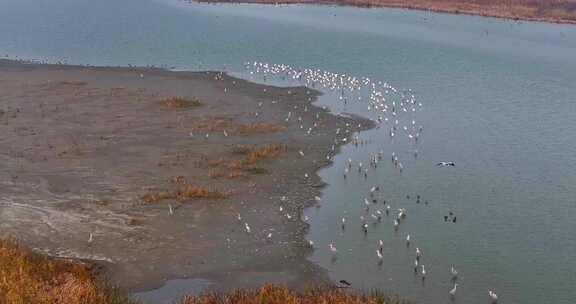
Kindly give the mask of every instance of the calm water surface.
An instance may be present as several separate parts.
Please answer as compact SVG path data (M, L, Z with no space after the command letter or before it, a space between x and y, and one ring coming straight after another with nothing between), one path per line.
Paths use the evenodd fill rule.
M400 137L392 143L384 130L371 130L360 135L371 142L359 148L348 146L335 158L335 165L320 172L329 185L324 191L322 208L307 211L311 224L310 237L318 246L311 259L327 269L334 279L347 279L357 287L390 289L423 303L449 303L449 266L455 263L460 273L457 303L488 303L487 289L492 288L499 293L502 303L574 303L576 296L576 87L576 26L503 21L494 19L383 9L374 10L307 6L267 7L252 5L189 5L173 0L90 1L86 0L0 0L0 56L97 65L163 65L180 69L223 69L244 76L243 63L254 60L316 68L385 80L397 87L412 90L424 105L416 120L425 127L417 148ZM395 234L391 218L371 227L365 238L360 230L363 198L373 184L381 185L383 196L394 206L407 208L408 217ZM342 178L344 163L349 157L367 163L369 154L383 149L385 161L365 180L359 177ZM319 101L335 110L369 115L364 103L341 104L332 94L327 94ZM422 249L429 276L424 284L412 272L415 245ZM406 167L399 175L388 160L391 152L397 152ZM375 248L378 238L385 241L383 266L376 266ZM333 241L340 251L338 259L333 263L326 245ZM438 168L433 165L440 160L456 161L456 168ZM455 211L458 223L445 223L442 218L450 210ZM343 234L339 227L341 216L349 217L349 227ZM412 234L413 244L407 249L404 243L406 233ZM429 204L415 204L416 194ZM420 151L417 160L411 155L416 148Z

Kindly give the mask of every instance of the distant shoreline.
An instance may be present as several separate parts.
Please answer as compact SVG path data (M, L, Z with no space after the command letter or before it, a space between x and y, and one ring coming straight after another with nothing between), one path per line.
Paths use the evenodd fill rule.
M340 1L334 0L281 0L277 1L269 0L195 0L201 3L237 3L258 4L277 5L300 4L325 5L346 6L369 8L394 8L435 12L437 13L460 14L520 21L542 22L560 24L576 24L576 1L570 0L561 1L560 3L540 3L546 0L537 0L533 3L526 1L517 1L520 2L512 5L502 4L495 0L485 0L486 4L482 4L449 0L439 2L430 0L401 1L393 0L344 0Z

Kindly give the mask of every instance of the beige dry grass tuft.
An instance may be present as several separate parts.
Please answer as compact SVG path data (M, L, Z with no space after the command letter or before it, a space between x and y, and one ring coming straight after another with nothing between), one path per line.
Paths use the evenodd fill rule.
M114 289L106 286L95 279L89 268L83 264L50 258L46 256L34 253L12 240L0 240L0 303L5 304L123 304L134 303Z
M195 199L222 199L227 198L230 194L215 190L210 190L205 188L192 185L186 184L179 187L175 190L169 191L152 191L142 196L142 200L147 203L156 203L167 199L182 201L187 201Z
M181 109L201 106L202 104L199 100L195 98L191 99L187 99L182 97L170 97L161 100L161 104L166 108L173 109Z

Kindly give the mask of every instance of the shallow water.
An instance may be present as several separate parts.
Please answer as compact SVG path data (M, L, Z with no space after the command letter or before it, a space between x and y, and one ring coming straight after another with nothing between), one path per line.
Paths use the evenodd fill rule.
M161 288L143 292L134 293L133 297L145 304L169 304L174 303L174 300L182 298L188 295L200 293L210 287L211 282L203 279L174 279L166 282Z
M400 138L391 143L385 130L371 130L360 135L372 141L359 149L349 145L336 157L334 166L321 171L322 178L331 185L324 190L322 208L308 210L312 223L310 235L318 247L311 259L327 269L336 280L344 278L358 287L391 289L422 303L449 303L449 266L455 263L460 273L460 284L455 303L488 303L487 289L493 288L499 293L502 303L573 303L576 292L576 147L576 26L504 21L495 19L386 9L363 9L303 6L280 7L249 5L191 5L173 0L90 1L86 0L0 0L0 53L12 57L97 65L161 65L183 69L222 69L244 75L243 62L254 60L318 68L384 80L402 89L412 89L424 107L417 115L417 121L424 126L417 160L412 157L413 146ZM408 217L395 235L390 218L371 228L365 238L361 232L359 216L363 213L362 201L370 187L378 183L387 202L407 209ZM352 176L345 181L342 177L344 163L349 157L367 163L369 154L384 149L384 161L367 179ZM369 115L364 103L350 103L344 107L331 93L319 101L333 109ZM411 272L415 245L422 249L429 276L424 283ZM377 239L383 239L385 246L383 267L376 266L375 248ZM388 160L391 152L399 154L406 168L400 176ZM332 241L341 251L333 264L327 246ZM456 168L438 168L433 165L440 160L456 161ZM442 218L450 210L455 211L458 223L445 223ZM340 231L339 220L344 215L350 219L345 234ZM403 241L407 232L412 235L413 245L407 249ZM417 193L430 204L415 204Z

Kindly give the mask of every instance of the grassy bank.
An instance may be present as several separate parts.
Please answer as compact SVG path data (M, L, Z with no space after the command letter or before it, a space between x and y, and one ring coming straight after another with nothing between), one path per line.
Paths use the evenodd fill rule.
M14 241L0 240L0 303L7 304L123 304L134 303L117 290L108 286L94 278L93 272L88 265L57 259L50 258L33 252Z
M127 296L118 290L107 285L96 278L89 266L81 263L51 258L33 252L14 241L0 240L0 303L7 304L138 304ZM188 296L181 300L181 304L307 304L320 303L343 304L409 304L405 300L376 292L368 294L353 293L334 288L319 288L300 293L295 292L287 288L273 285L267 285L257 289L248 289L236 290L229 293L212 293L196 296Z
M238 290L225 294L218 293L187 297L183 300L182 304L329 304L409 304L410 302L394 296L389 296L379 292L372 292L367 294L363 294L351 292L346 292L340 289L334 288L318 288L299 293L292 291L288 288L271 285L267 285L258 289Z

